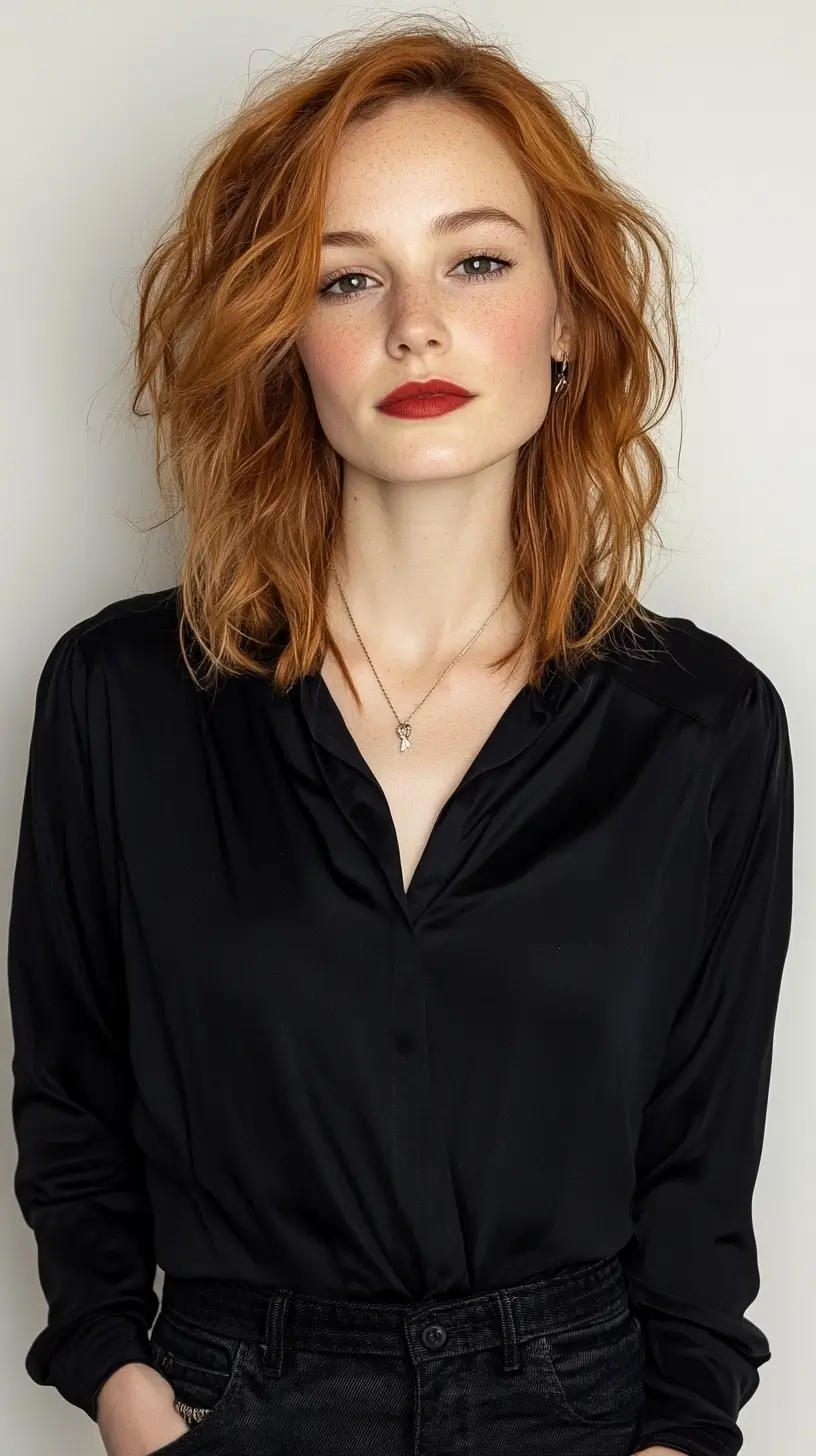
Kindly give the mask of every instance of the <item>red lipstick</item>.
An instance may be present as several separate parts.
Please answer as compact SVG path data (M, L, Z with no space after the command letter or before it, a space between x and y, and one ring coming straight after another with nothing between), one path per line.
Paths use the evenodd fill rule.
M427 418L458 408L474 396L471 392L451 381L435 378L427 380L415 380L407 381L392 391L379 402L377 408L386 413L404 418Z

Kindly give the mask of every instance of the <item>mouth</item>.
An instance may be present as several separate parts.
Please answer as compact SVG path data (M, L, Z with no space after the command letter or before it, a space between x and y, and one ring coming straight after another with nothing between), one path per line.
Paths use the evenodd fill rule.
M430 399L464 400L474 397L470 391L452 381L435 378L435 379L406 381L380 400L377 407L381 409L386 409L409 400Z

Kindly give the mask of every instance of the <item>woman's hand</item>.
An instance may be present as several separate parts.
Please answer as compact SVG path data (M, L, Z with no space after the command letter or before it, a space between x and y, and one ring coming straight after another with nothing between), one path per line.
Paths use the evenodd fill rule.
M173 1407L174 1391L169 1382L150 1365L140 1362L129 1362L115 1370L102 1385L97 1398L97 1422L107 1456L147 1456L186 1433L189 1429L184 1419Z

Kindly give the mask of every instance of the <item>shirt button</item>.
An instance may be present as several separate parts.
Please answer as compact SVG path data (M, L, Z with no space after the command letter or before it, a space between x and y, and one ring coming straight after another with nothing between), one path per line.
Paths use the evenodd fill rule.
M424 1345L431 1350L440 1349L445 1343L447 1339L447 1332L440 1324L429 1324L421 1331L421 1338Z

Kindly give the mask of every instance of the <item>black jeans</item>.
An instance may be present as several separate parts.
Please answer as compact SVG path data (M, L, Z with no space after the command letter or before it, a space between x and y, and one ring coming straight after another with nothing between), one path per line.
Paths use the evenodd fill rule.
M159 1450L165 1456L385 1456L630 1456L643 1402L644 1341L640 1321L629 1305L626 1286L617 1255L489 1293L425 1303L399 1304L334 1299L207 1280L188 1280L166 1275L162 1302L151 1336L154 1363L175 1389L178 1407L190 1423L188 1431Z

